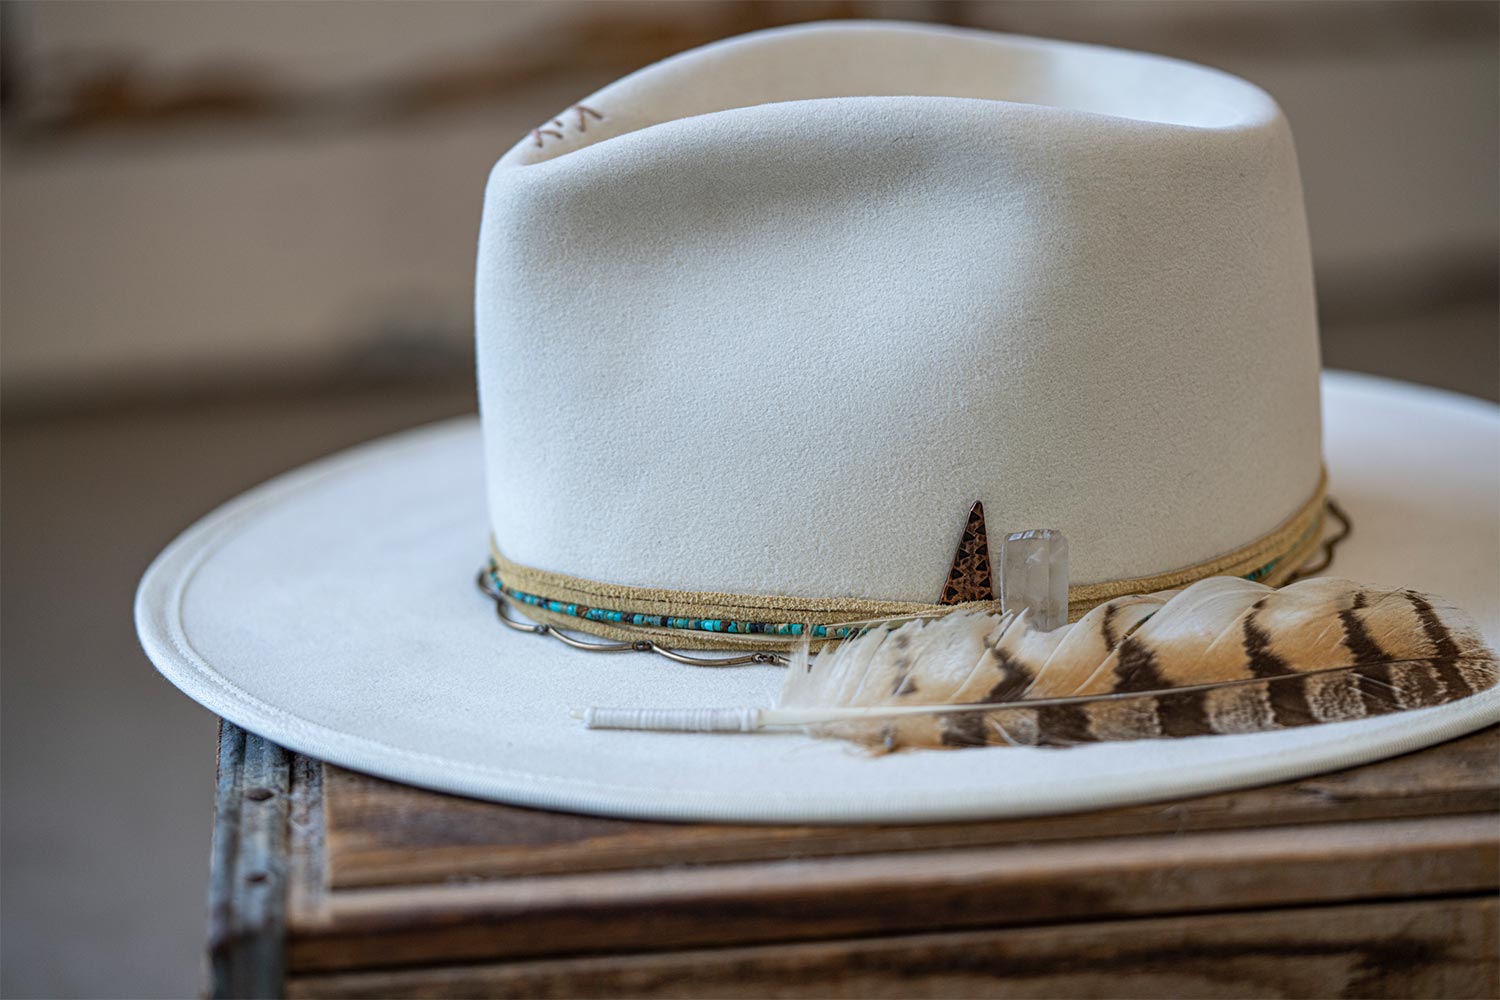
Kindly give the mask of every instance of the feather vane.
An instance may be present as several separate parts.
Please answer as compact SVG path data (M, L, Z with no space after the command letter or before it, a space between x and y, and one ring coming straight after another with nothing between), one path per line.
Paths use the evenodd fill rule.
M1365 718L1452 702L1492 687L1500 680L1500 663L1471 621L1456 608L1412 590L1374 590L1340 579L1309 579L1278 589L1238 578L1214 577L1177 590L1119 598L1099 605L1074 624L1048 631L1035 627L1026 612L998 614L977 607L873 628L813 655L806 644L793 655L777 706L769 709L591 709L578 714L590 727L739 732L800 726L814 735L846 739L877 750L998 746L1064 746L1082 743L1258 732Z
M1370 717L1454 701L1495 685L1500 666L1472 623L1457 610L1412 590L1373 591L1342 580L1314 578L1277 590L1239 578L1217 577L1180 590L1118 599L1098 606L1074 624L1045 633L1032 627L1025 616L965 612L863 634L812 658L805 649L795 655L776 711L839 707L867 710L807 724L811 731L881 749L1002 745L1055 746L1091 742L1255 732Z

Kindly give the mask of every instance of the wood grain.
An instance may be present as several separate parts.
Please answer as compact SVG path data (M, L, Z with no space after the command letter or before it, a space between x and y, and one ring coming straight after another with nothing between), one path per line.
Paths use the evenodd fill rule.
M641 822L525 809L438 794L327 766L323 774L329 882L334 889L443 882L451 879L618 870L657 865L720 863L1048 841L1500 811L1500 728L1492 728L1437 748L1317 778L1181 801L1057 817L916 826L743 826Z
M772 827L645 823L526 810L446 796L378 781L292 755L279 764L269 744L221 778L215 885L235 885L220 869L248 872L238 852L246 834L275 853L275 817L285 821L285 955L262 949L273 937L275 914L244 896L216 918L216 957L265 955L266 968L285 961L284 989L295 996L804 996L1496 996L1496 890L1500 880L1500 729L1420 752L1320 778L1166 804L1044 819L903 827ZM267 766L290 786L269 796L247 795ZM247 825L246 801L263 810Z
M220 734L210 886L209 956L213 997L271 998L281 994L285 968L287 873L287 819L291 779L289 754L278 746L227 723L221 723Z
M1497 996L1497 905L1491 898L1140 920L682 952L295 977L286 984L292 998L641 997L911 997L1084 998L1235 997L1483 998Z
M1500 831L1491 815L1476 815L1044 843L550 876L332 892L320 919L296 924L288 947L291 967L304 971L609 952L673 950L766 942L1295 906L1492 892L1500 878Z

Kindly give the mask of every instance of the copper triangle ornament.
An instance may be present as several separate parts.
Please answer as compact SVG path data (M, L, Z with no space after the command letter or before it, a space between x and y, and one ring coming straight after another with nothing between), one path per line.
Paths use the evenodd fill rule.
M992 579L990 558L982 502L975 502L972 507L962 536L957 548L939 603L943 605L954 605L972 601L991 601L995 599Z

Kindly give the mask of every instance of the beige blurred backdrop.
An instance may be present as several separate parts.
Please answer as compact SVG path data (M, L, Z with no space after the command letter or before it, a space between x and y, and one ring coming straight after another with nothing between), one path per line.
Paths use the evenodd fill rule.
M27 2L0 4L0 617L0 769L0 993L11 996L187 996L200 988L215 721L156 678L135 646L129 610L133 584L155 551L210 506L282 469L381 432L472 410L472 265L483 183L491 163L525 131L612 79L672 52L740 32L808 19L874 17L934 21L1143 49L1212 64L1260 83L1285 107L1298 141L1313 241L1326 362L1500 400L1500 188L1500 6L1476 2L962 2L958 0L845 0L841 2Z
M865 16L934 20L1153 50L1218 66L1261 84L1282 104L1294 126L1303 167L1330 364L1367 368L1495 396L1495 253L1500 234L1497 170L1496 6L1480 3L976 3L912 2L699 3L9 3L4 6L3 357L0 386L7 410L221 383L465 368L469 354L472 256L482 184L489 165L519 134L599 85L660 56L725 35L806 18ZM1375 346L1388 327L1411 321L1403 338Z

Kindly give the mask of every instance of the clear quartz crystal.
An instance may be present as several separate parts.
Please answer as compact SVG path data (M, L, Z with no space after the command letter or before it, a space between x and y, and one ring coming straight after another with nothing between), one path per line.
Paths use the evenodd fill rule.
M1001 546L1001 576L1000 585L1002 609L1007 612L1029 609L1035 627L1048 631L1068 623L1069 549L1065 535L1054 529L1032 529L1006 535Z

